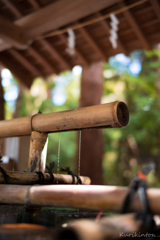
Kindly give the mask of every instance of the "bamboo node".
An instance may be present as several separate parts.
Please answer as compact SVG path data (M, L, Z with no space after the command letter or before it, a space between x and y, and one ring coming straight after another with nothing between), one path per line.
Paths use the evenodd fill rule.
M32 121L34 116L39 115L37 114L42 114L42 112L40 110L39 112L31 116L30 122L31 128L31 133L33 130Z
M25 201L26 205L30 205L30 188L33 186L29 186L27 189L26 197Z

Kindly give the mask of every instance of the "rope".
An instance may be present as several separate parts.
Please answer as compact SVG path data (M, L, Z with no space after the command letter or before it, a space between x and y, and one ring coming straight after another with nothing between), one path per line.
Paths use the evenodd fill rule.
M77 179L77 184L82 184L82 182L79 176L75 174L71 171L69 167L65 167L67 168L61 168L61 171L66 172L70 175L72 176L72 184L75 184L75 176Z
M0 171L3 175L4 180L4 184L7 184L8 182L8 177L9 177L6 173L4 169L1 167L0 166Z
M44 176L42 172L34 172L38 174L39 178L39 184L44 184Z
M131 185L130 184L130 189L123 203L121 213L125 213L129 212L129 207L133 199L136 192L138 193L138 195L142 208L142 210L137 212L135 208L136 213L136 218L143 221L145 227L148 228L154 228L155 224L153 219L153 215L150 208L147 195L146 193L147 187L147 182L146 184L147 177L146 175L152 170L155 165L152 163L145 165L145 168L140 171L137 172L137 176L133 179Z
M46 170L47 169L49 174L51 175L52 179L52 184L54 181L53 169L55 165L55 163L54 162L50 162L49 165L46 166Z
M68 32L69 27L70 28L73 30L74 30L90 25L95 23L101 21L110 17L111 13L116 15L117 14L121 13L130 9L139 5L144 4L142 3L149 1L147 0L142 0L140 1L139 1L124 7L120 9L114 11L110 13L108 13L102 16L89 20L85 22L81 23L68 27L64 28L60 30L54 31L47 34L45 34L34 39L35 40L42 39L44 38L58 35Z

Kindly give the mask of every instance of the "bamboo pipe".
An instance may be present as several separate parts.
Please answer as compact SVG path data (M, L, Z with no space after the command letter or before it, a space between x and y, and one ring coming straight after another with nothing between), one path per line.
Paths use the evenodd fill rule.
M30 143L29 158L28 166L29 172L45 172L46 164L47 146L47 142L48 134L46 133L42 133L34 131L32 131L30 139Z
M90 185L92 186L82 185L77 186L75 185L57 185L35 186L26 186L0 185L0 203L23 204L58 206L70 207L85 208L99 210L103 209L106 210L116 211L120 211L125 198L128 191L128 187L104 186L98 186ZM149 203L151 209L154 214L160 214L160 206L159 202L160 196L160 189L152 188L148 188L147 192ZM138 210L142 209L139 200L137 195L135 195L134 202L134 206L131 205L131 211L136 205Z
M66 227L62 228L56 232L55 236L55 240L62 240L66 239L79 240L99 240L114 239L118 239L124 237L126 236L124 235L130 234L130 237L133 237L135 233L140 231L143 230L143 225L142 220L137 220L135 214L126 214L124 215L119 215L107 217L103 217L98 223L94 220L86 219L77 220L69 222Z
M7 177L7 184L22 185L29 185L38 184L39 182L39 177L37 173L29 172L15 172L6 171ZM42 184L57 184L58 181L58 184L72 184L72 180L73 180L71 175L59 174L57 174L53 173L54 177L54 180L50 173L44 173L44 183ZM81 176L79 176L82 182L82 184L86 185L91 183L91 181L89 177ZM5 182L4 179L3 175L0 171L0 184L2 184ZM75 184L79 183L78 182L76 176L75 179Z
M38 114L31 117L30 116L16 119L0 121L0 138L5 137L22 136L31 134L31 130L39 132L56 132L76 130L91 128L106 128L121 127L127 125L129 118L129 114L128 109L125 103L121 102L114 102L110 103L98 105L82 108L66 111L52 113L46 114Z

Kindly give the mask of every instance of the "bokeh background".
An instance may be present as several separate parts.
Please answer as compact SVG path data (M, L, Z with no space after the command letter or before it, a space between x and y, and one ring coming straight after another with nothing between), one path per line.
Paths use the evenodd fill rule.
M115 185L128 185L138 170L146 163L153 161L156 165L156 169L149 174L148 181L152 186L159 186L160 170L159 164L160 160L160 101L159 88L160 75L159 71L160 63L160 50L154 49L151 51L135 51L127 57L122 53L110 58L108 63L103 63L103 93L101 99L101 103L106 103L116 101L123 101L127 104L130 114L129 124L125 127L120 129L103 129L103 157L102 161L103 171L103 178L104 184ZM12 75L8 69L3 69L1 73L2 81L2 85L4 90L5 108L5 119L10 119L35 114L40 110L43 113L62 111L79 107L80 91L80 82L82 70L81 66L76 66L70 71L66 71L57 76L53 75L44 80L40 78L35 79L30 89L24 88ZM60 167L70 166L71 169L75 169L77 145L77 132L62 132L60 140ZM58 158L58 151L59 133L49 134L49 140L47 158L47 163L54 161L56 169Z

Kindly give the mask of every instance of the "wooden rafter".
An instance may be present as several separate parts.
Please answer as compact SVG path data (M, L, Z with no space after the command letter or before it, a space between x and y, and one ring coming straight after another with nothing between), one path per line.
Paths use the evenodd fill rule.
M57 73L57 70L45 59L41 56L41 54L36 51L33 47L29 47L28 50L37 60L38 61L44 66L49 73L54 73L52 72Z
M77 57L82 65L83 66L88 66L89 64L87 60L85 58L80 52L77 48L77 45L75 48L75 52ZM67 39L65 35L64 34L60 34L62 35L59 35L59 38L64 42L67 44Z
M155 13L159 21L160 21L160 6L157 0L150 0L150 4L151 3Z
M31 84L32 84L33 76L32 77L30 76L31 77L27 76L19 67L18 72L17 69L16 71L17 67L13 62L9 61L7 56L2 53L0 55L0 61L2 65L10 70L15 77L27 87L30 88Z
M17 47L15 48L20 48L20 49L25 47L30 43L30 39L24 32L24 30L1 16L0 17L0 36L4 39L8 41L11 45L12 46Z
M62 57L61 56L56 49L52 46L51 45L46 39L40 39L39 42L47 49L49 53L53 55L54 58L56 58L56 60L63 64L64 68L69 69L71 69L71 67L66 60ZM29 0L30 4L32 5L35 10L36 10L40 9L40 5L36 2L38 1L33 0Z
M22 17L22 15L20 11L15 7L11 1L7 0L1 0L10 11L15 15L17 19L21 17Z
M129 11L131 10L127 10L123 12L123 13L126 18L128 22L132 28L134 32L144 48L148 50L151 50L150 44L148 42L146 38L143 33L138 24L134 18L131 12ZM118 5L121 7L123 7L128 6L123 2Z
M102 60L106 61L108 60L104 53L100 48L96 42L91 36L85 28L79 28L78 30L90 45L99 56Z
M29 73L30 71L32 75L36 77L39 76L41 76L41 73L27 60L26 59L26 58L22 56L19 52L12 48L13 49L9 49L8 51L13 57L17 59L20 63L21 64L27 69L28 69Z
M36 37L41 35L47 32L52 31L61 27L65 25L70 24L80 19L103 9L113 4L119 3L122 0L99 0L101 1L93 0L77 0L75 1L71 0L67 0L67 4L66 5L66 0L60 0L62 1L57 1L39 10L20 19L15 22L17 25L25 28L26 32L32 36Z
M48 51L55 59L56 60L61 64L62 64L64 68L69 69L71 69L71 67L63 57L61 57L61 56L56 49L52 46L51 45L47 40L43 39L39 40L45 47Z
M29 2L35 10L41 9L40 8L40 7L39 3L35 0L28 0Z
M107 21L105 20L103 20L99 22L102 24L102 25L104 29L108 34L109 36L110 34L110 27ZM127 57L128 53L128 52L121 41L119 37L118 36L118 41L117 39L118 45L122 51ZM101 13L97 13L97 16L102 16L102 14Z

